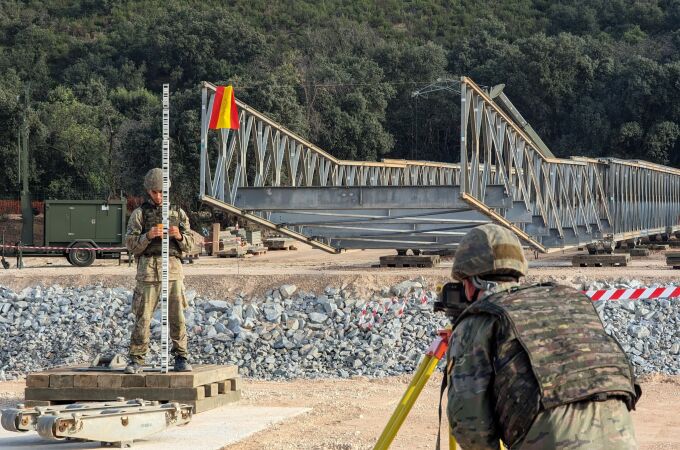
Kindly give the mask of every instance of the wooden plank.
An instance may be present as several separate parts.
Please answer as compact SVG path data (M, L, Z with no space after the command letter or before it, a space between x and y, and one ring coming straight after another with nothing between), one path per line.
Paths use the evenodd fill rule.
M218 394L223 394L230 391L231 389L231 380L225 380L217 383L218 389Z
M180 373L172 372L161 374L157 372L147 372L140 374L126 374L122 371L77 371L70 367L55 368L42 372L27 374L27 387L45 388L98 387L110 389L115 388L147 387L158 388L182 388L196 387L207 384L220 382L238 376L238 367L231 365L196 365L192 372L184 372ZM73 384L76 376L78 377L78 385Z
M441 259L439 255L421 255L415 256L390 255L388 256L380 256L380 267L433 267L438 264L439 264Z
M170 388L170 373L166 374L146 374L145 379L146 387L161 388Z
M214 397L218 395L218 383L211 383L203 386L205 391L205 397Z
M31 400L56 401L105 401L116 400L117 397L123 397L127 399L142 398L146 400L156 400L160 401L179 400L196 400L205 398L205 390L203 386L192 388L175 388L177 389L143 387L110 389L96 388L87 389L83 388L63 388L59 389L45 388L25 388L25 400Z
M233 391L239 391L241 390L242 380L240 377L238 377L230 380L229 379L230 385L230 390Z
M73 388L74 384L73 378L75 374L71 373L58 373L56 374L50 374L49 381L49 387L54 389L69 388Z
M49 383L50 375L45 373L32 373L27 375L26 384L27 387L33 387L37 388L42 387L49 387Z
M672 269L680 269L680 252L674 251L670 251L672 252L667 252L665 253L666 259L666 263L667 265L672 267Z
M124 388L137 387L145 387L146 383L144 375L140 374L126 374L122 379L122 386L120 386Z
M241 397L241 391L232 391L222 394L216 396L203 399L183 402L194 407L194 413L197 414L203 412L238 401Z
M215 383L227 379L233 378L238 376L238 366L214 366L208 370L195 370L192 372L174 374L170 380L170 388L181 387L195 387L211 383Z
M125 374L101 374L97 376L97 386L100 388L109 389L121 388L123 379L125 376Z
M75 374L74 377L74 388L96 388L98 385L98 378L95 376L91 376L87 374Z
M575 255L572 259L572 265L578 267L585 267L592 266L596 267L607 266L627 266L631 259L628 254L614 254L608 255L606 254L590 255L581 254L583 255Z

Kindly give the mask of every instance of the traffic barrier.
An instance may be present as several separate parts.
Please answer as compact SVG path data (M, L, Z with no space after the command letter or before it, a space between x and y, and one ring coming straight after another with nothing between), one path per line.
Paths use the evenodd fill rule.
M680 286L672 286L650 287L631 288L617 289L595 290L582 291L594 301L603 300L632 300L655 299L680 298Z

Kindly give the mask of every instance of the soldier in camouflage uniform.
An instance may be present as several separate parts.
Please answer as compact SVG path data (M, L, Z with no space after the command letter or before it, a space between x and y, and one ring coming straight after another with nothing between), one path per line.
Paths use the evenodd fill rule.
M448 352L447 379L449 388L447 412L451 431L464 450L499 449L499 439L510 449L637 449L630 413L640 395L639 386L635 385L632 368L618 342L606 334L590 299L572 288L552 284L520 285L518 279L526 275L528 266L518 239L511 231L497 225L483 225L472 230L463 238L456 252L452 275L463 282L466 296L470 304L456 321Z
M134 210L129 219L126 236L126 247L137 259L137 282L133 298L132 311L135 316L134 328L131 336L129 352L130 362L126 369L127 373L141 373L150 338L150 323L160 298L162 269L162 230L156 226L162 223L162 169L156 168L151 170L145 175L144 186L149 198L140 207ZM188 217L182 209L171 208L169 218L169 292L168 296L169 328L172 345L172 353L175 357L174 371L192 371L187 361L187 337L185 320L183 310L186 306L181 258L181 254L192 247L192 239Z

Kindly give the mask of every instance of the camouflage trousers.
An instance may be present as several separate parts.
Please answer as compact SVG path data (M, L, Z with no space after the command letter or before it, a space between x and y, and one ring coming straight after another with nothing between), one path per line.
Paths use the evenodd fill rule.
M155 310L159 303L161 288L161 283L137 281L132 304L132 311L135 317L134 325L130 341L129 355L131 360L142 363L147 353L150 339L150 324ZM186 302L182 280L170 280L169 284L168 307L169 332L172 343L172 355L187 357L187 341L186 324L183 310L186 306Z
M537 416L529 431L523 441L515 445L512 449L529 450L558 449L609 450L638 449L630 414L624 402L618 399L610 399L605 401L587 401L572 403L542 412Z

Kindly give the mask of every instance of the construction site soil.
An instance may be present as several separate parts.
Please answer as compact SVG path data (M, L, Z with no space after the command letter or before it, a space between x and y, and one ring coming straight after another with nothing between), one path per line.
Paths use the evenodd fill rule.
M227 449L364 449L372 446L408 384L410 376L373 379L361 377L342 380L335 379L295 380L282 382L245 380L241 403L246 405L311 407L312 411L259 433ZM327 286L354 285L357 290L392 285L421 275L433 284L450 280L451 260L445 260L436 268L376 268L379 256L391 253L379 250L349 251L333 256L300 244L297 251L272 251L260 256L242 259L203 257L184 267L186 286L209 298L228 298L237 293L259 294L284 284L294 284L304 290L320 292ZM25 269L17 270L13 259L11 269L0 272L0 284L17 291L29 286L44 285L80 286L97 284L133 288L135 268L113 261L96 261L92 267L72 268L64 258L25 258ZM590 281L638 280L643 284L677 282L680 272L666 266L662 251L647 258L634 259L628 267L571 267L572 252L561 252L536 258L528 253L531 274L527 281L553 280L567 285ZM643 397L633 415L640 448L651 450L680 449L680 417L677 413L680 402L680 377L653 375L642 380ZM437 374L428 383L394 443L393 448L407 449L432 448L437 432L437 412L440 378ZM22 401L24 381L0 382L0 408Z

